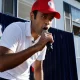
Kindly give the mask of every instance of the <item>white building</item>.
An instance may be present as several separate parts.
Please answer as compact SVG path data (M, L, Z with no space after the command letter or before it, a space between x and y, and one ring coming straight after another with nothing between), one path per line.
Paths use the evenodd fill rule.
M74 34L75 51L76 55L77 67L78 76L78 80L80 80L80 48L79 50L80 46L80 0L54 0L56 10L60 12L61 16L61 19L60 20L54 19L53 22L53 27L57 28L58 29L64 30L70 32ZM0 12L15 16L19 17L23 19L29 19L29 15L31 7L32 3L33 4L35 0L0 0Z

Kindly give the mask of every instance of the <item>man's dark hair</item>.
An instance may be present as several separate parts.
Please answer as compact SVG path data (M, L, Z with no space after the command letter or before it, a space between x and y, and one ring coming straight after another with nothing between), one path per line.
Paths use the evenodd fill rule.
M38 10L34 10L33 12L34 16L34 19L36 19L36 17Z

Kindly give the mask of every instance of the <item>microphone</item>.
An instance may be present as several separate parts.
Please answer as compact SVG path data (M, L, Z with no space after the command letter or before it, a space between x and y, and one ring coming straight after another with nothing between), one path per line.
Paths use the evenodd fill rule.
M47 45L48 50L53 50L53 46L52 43L48 42Z
M53 46L51 42L49 42L45 45L47 45L47 49L49 50L53 50ZM45 33L49 33L47 29L48 28L43 28L43 29Z

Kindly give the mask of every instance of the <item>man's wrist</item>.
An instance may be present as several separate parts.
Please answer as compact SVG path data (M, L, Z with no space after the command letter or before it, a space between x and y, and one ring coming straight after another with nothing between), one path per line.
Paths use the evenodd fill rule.
M34 45L35 48L39 51L40 51L44 48L43 44L40 44L38 43Z

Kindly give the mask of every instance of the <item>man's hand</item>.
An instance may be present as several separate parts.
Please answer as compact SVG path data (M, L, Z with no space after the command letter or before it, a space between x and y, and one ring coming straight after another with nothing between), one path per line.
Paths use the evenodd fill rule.
M42 50L47 43L49 42L53 43L54 42L52 34L48 32L48 33L44 31L43 31L41 35L40 39L36 45L40 46L39 47L39 50Z

